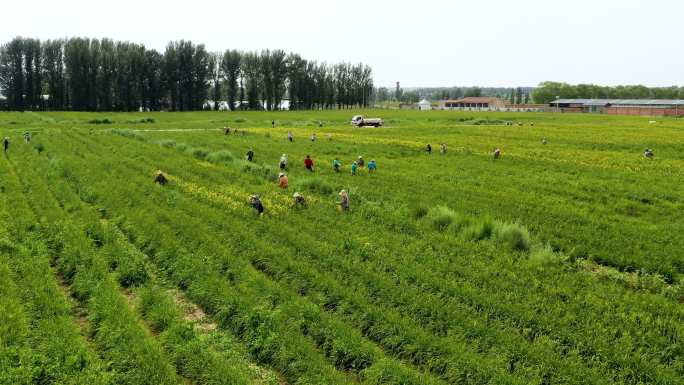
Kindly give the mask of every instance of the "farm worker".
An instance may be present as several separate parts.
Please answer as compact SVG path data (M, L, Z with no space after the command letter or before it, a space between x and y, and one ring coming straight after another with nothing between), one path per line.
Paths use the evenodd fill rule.
M440 146L440 152L442 155L446 154L447 150L447 145L444 143L443 142Z
M25 143L29 143L31 139L31 135L29 131L26 131L23 136L24 136Z
M306 207L306 201L304 197L298 192L295 192L293 195L293 199L294 207L302 207L302 208Z
M314 132L311 136L311 141L314 142L316 141L316 137L317 138L315 133Z
M322 128L323 126L323 122L321 121L317 122L319 123L319 128Z
M501 149L497 148L495 149L493 154L495 159L498 159L500 156L501 151L499 150Z
M542 140L542 144L546 145L548 142L546 138L543 138Z
M284 170L287 168L288 158L286 154L282 154L279 161L279 166L280 170Z
M338 159L334 159L332 163L334 171L336 172L340 172L341 164L341 163Z
M369 173L374 173L372 172L376 171L377 167L375 160L371 160L368 164L368 169Z
M272 120L272 128L275 128L275 120Z
M224 126L223 130L225 136L226 135L230 134L230 128L225 126Z
M167 184L168 182L167 178L164 175L161 170L157 170L155 174L154 182L157 183L162 186Z
M344 189L339 192L340 200L341 201L337 203L340 205L341 210L345 211L349 210L350 206L349 197L347 192Z
M356 161L357 165L359 168L363 168L365 163L364 160L360 154L358 157L358 160Z
M311 172L313 172L314 163L312 159L311 159L309 155L306 155L306 157L304 161L304 164L307 170L308 170Z
M426 148L426 152L429 154L431 154L432 148L430 144L427 144Z
M289 131L287 135L288 140L291 142L293 142L293 135L291 131Z
M246 160L251 162L252 161L254 156L254 152L252 148L251 148L247 151L246 156Z
M251 195L249 200L250 206L256 210L257 215L262 215L264 211L264 207L262 203L257 195Z
M652 158L653 156L654 155L652 150L650 149L646 149L644 153L644 157L648 158Z
M354 176L356 175L357 169L358 167L357 162L353 162L351 166L351 175Z
M9 137L5 137L3 140L4 152L6 153L8 151L9 143Z
M279 184L280 188L285 189L289 188L288 187L289 181L287 175L281 172L279 175Z

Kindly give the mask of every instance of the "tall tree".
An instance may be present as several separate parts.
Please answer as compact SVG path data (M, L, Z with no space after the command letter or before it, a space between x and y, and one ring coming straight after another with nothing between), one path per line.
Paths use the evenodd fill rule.
M0 87L7 98L7 104L9 109L19 111L24 111L24 79L23 62L24 40L21 38L16 38L4 45L0 49Z
M212 94L211 98L214 103L213 107L214 111L219 109L219 104L222 98L221 85L223 78L223 74L221 62L222 58L222 54L213 52L208 54L208 63L209 73L211 84L211 90Z
M242 56L240 52L236 50L227 50L224 54L221 63L222 70L226 80L226 90L229 107L233 111L236 107L236 102L239 98L241 102L243 96L239 95L239 84Z
M48 108L52 110L63 110L67 108L65 95L66 93L66 88L64 76L64 45L66 43L62 40L48 40L42 44L43 54L43 67L46 84L46 90L48 97Z

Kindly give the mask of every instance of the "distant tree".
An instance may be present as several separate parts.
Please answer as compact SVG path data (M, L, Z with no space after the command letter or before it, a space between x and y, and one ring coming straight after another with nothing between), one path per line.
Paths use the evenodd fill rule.
M236 50L227 50L224 54L221 63L222 70L226 79L227 97L230 110L235 110L236 100L238 99L242 100L242 96L239 95L242 88L238 91L239 86L238 83L240 78L241 58L241 53Z
M164 54L163 75L164 83L168 93L171 109L175 111L196 110L201 109L206 99L209 86L208 82L210 78L209 55L202 44L196 45L189 41L170 42Z
M397 84L394 97L397 101L401 100L403 95L403 91L400 87L398 82Z
M449 93L450 96L448 97L451 99L457 99L462 98L465 94L465 93L463 89L459 87L454 87Z
M43 68L46 85L46 92L48 96L48 108L52 110L63 110L67 109L66 100L66 87L64 75L64 46L65 42L62 40L48 40L42 44L43 54Z
M404 93L401 101L405 103L417 103L420 99L420 97L417 91L409 91Z
M465 92L465 97L478 97L482 96L482 91L480 87L476 86L468 88Z
M223 74L221 62L222 60L222 55L219 53L208 53L208 63L209 75L211 83L212 99L214 103L213 106L214 111L219 109L219 104L222 98L221 85L223 78Z
M24 73L23 69L24 41L22 38L16 38L4 45L0 49L0 87L7 99L7 105L9 109L19 111L24 111Z
M281 50L275 50L271 52L269 63L270 68L269 70L272 82L272 92L271 96L272 104L272 109L279 110L281 105L286 89L287 69L287 60L286 62L287 55L285 51Z
M168 43L163 54L139 44L103 39L76 38L44 41L18 37L0 47L0 93L8 99L3 105L13 110L46 108L97 111L133 111L141 108L155 110L166 108L177 111L202 109L208 98L217 101L222 100L225 87L231 109L240 104L240 108L261 109L265 107L271 110L280 108L284 95L289 95L291 108L347 108L369 106L375 95L371 68L361 63L354 65L343 62L332 65L308 61L295 54L288 54L281 50L242 53L230 50L219 54L209 54L203 46L182 40Z
M516 93L515 99L516 97L516 104L521 104L523 101L523 92L521 87L517 87L516 90L515 95Z
M23 43L25 84L24 85L25 106L32 110L40 109L42 104L43 86L42 53L40 40L34 39L25 39Z
M249 110L250 109L255 110L259 110L263 108L260 102L260 90L263 83L261 75L261 63L260 56L256 53L252 52L248 52L243 55L243 69L244 73L246 97Z

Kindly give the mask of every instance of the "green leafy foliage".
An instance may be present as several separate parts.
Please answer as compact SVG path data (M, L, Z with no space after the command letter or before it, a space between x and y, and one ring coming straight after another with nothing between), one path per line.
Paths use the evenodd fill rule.
M55 122L35 121L48 151L40 155L30 146L15 146L0 165L3 175L0 214L0 306L0 335L10 348L0 350L1 380L14 383L35 383L47 378L74 378L76 383L221 383L506 384L553 383L576 384L682 384L681 325L681 239L675 210L684 197L680 188L661 178L682 170L676 147L666 144L681 137L680 122L668 119L654 128L638 118L505 114L493 118L536 123L519 127L460 124L458 118L491 119L474 113L382 111L382 117L394 120L396 127L361 131L348 128L349 111L275 115L290 127L272 129L270 113L233 112L252 135L225 135L207 122L226 122L222 113L156 114L144 130L93 128L87 125L93 114L49 114ZM284 151L290 156L288 190L277 187L278 159ZM363 168L353 177L347 168L358 156L379 161L377 173ZM268 214L256 217L246 201L250 194L259 194ZM656 159L643 160L638 143L656 141ZM336 202L341 188L349 192L351 211L338 212ZM448 153L426 156L424 145L448 142ZM154 185L151 175L159 168L171 179L167 186ZM293 210L292 192L299 191L306 199L307 207ZM300 161L309 153L316 161L316 173L306 171ZM232 158L254 147L258 163ZM494 146L502 148L502 158L494 162L489 154ZM344 172L337 173L328 165L339 156ZM325 119L325 129L297 124ZM315 128L320 139L316 143L305 140ZM294 144L285 139L290 129L296 134ZM115 121L129 121L132 115L123 114Z

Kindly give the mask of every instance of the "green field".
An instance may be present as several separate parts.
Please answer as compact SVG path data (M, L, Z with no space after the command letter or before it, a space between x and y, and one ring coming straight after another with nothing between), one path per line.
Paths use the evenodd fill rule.
M0 384L684 384L684 153L684 120L592 115L389 111L312 111L308 112L86 113L0 113L0 134L10 137L10 148L0 164ZM384 128L351 128L348 120L358 112L385 118ZM350 174L350 164L359 156L377 161L378 172ZM278 158L288 153L290 188L278 188ZM267 212L260 217L247 205L250 194L260 195ZM339 190L349 190L351 210L344 213L337 208ZM309 207L292 208L292 193L303 193ZM152 182L158 169L170 180L165 187ZM302 167L305 154L315 159L314 174ZM342 172L335 173L330 164L335 157L343 161ZM243 160L247 149L254 148L254 163ZM224 125L241 130L239 134L223 135ZM654 149L654 159L643 158L644 148ZM27 145L21 137L28 129L34 136ZM500 160L491 156L494 147L503 150ZM449 146L446 155L438 151L442 141ZM286 141L287 131L294 132L294 143Z

